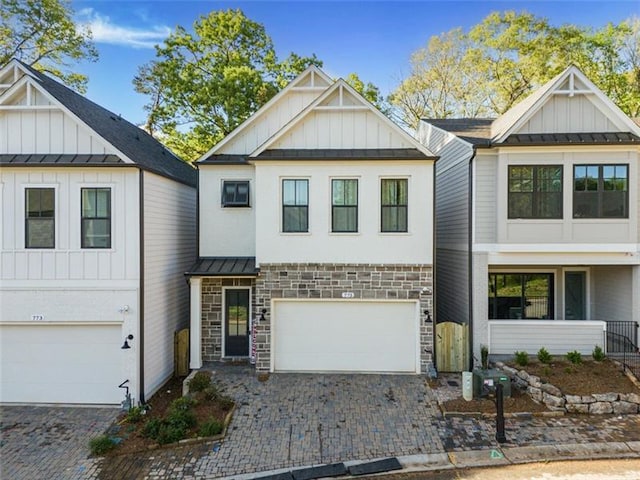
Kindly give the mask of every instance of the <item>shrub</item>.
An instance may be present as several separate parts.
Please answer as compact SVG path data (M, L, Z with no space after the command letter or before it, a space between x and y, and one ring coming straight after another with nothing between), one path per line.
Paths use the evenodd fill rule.
M547 351L545 347L541 347L537 354L537 357L540 362L544 364L548 364L550 363L552 358L548 351Z
M582 363L582 357L580 353L576 350L567 353L567 358L572 364L577 365Z
M156 439L159 433L163 423L161 419L157 418L149 420L144 426L143 431L143 435L149 438Z
M198 371L190 381L189 379L188 385L190 392L199 392L203 391L211 385L211 373L203 371Z
M528 363L528 353L525 351L517 351L514 353L515 357L515 363L519 366L526 366Z
M224 429L223 423L212 417L201 425L199 431L199 435L203 437L208 437L220 434Z
M196 424L196 417L192 410L194 401L188 397L182 397L173 401L169 407L168 412L166 417L162 419L155 418L148 421L143 428L143 433L146 437L154 439L160 444L164 444L176 442L186 437L188 430Z
M215 385L210 385L210 386L203 390L202 392L202 396L205 400L210 401L216 400L216 399L220 397L220 393Z
M140 422L143 418L145 411L143 407L139 406L137 407L133 407L127 412L126 417L126 421L129 423L136 423Z
M485 345L481 345L481 350L480 348L481 354L481 363L483 371L488 369L488 360L489 350L487 346Z
M101 435L90 439L89 446L92 455L102 455L110 451L116 447L117 443L113 439L106 435Z
M218 404L222 409L227 411L231 409L235 404L234 400L232 398L225 396L219 396L217 400Z
M596 345L592 353L592 356L594 360L599 362L603 361L606 357L606 356L602 348L598 345Z

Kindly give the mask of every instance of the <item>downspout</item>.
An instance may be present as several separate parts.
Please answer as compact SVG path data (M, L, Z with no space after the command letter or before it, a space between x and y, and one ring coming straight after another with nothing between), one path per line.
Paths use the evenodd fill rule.
M472 146L472 154L469 160L468 171L468 279L469 323L469 338L468 342L469 358L469 371L473 371L474 366L473 345L473 317L474 313L473 304L473 231L473 168L472 164L477 152L476 146Z
M436 326L437 322L436 309L436 278L437 274L436 247L437 235L436 206L436 191L437 187L436 176L436 163L434 160L433 167L433 176L432 215L431 215L433 224L432 233L432 306L431 310L432 322L432 365L436 371L436 353L437 349L436 334Z
M144 250L144 171L139 168L139 241L140 245L139 250L139 266L140 288L139 311L139 335L140 339L139 344L139 404L145 404L144 375L144 346L145 342L144 331L144 302L145 292L144 259L145 259Z

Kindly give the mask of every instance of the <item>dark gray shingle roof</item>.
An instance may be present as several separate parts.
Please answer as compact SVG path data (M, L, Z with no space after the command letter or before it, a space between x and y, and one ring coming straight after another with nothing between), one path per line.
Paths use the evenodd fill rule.
M256 159L297 159L312 160L316 159L321 160L380 160L409 159L423 160L426 159L435 159L438 157L429 157L419 150L414 148L394 148L390 149L276 149L266 150L259 155Z
M105 155L89 154L0 154L0 165L21 166L31 166L35 165L44 166L58 166L77 165L100 166L127 165L118 156L110 154Z
M424 119L424 121L433 125L441 129L449 132L474 145L482 146L480 145L489 146L491 137L491 125L494 120L493 118L450 118L446 119Z
M196 262L185 274L187 276L256 276L258 272L256 266L255 257L199 257Z
M117 115L98 105L42 73L21 62L21 63L43 87L49 93L102 137L134 162L141 168L195 187L197 183L197 172L193 167L181 160L167 149L158 141L141 129Z

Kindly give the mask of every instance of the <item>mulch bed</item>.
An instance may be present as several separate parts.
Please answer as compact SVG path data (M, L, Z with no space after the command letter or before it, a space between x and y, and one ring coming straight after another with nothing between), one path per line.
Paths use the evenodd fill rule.
M441 406L446 413L471 413L496 414L496 405L493 399L486 398L467 401L462 398L446 401ZM529 395L516 388L511 389L512 397L504 397L504 412L512 414L519 413L531 413L546 412L550 411L544 405L534 402Z
M166 413L171 403L182 396L182 388L185 377L174 377L166 383L148 400L147 405L150 407L143 420L137 423L129 423L126 419L126 413L121 414L109 431L109 435L122 439L115 449L104 455L109 456L147 450L159 447L153 439L144 437L142 433L145 423L154 418L162 418ZM192 408L197 420L197 425L189 430L187 438L198 438L198 426L203 422L213 417L223 422L231 409L223 408L215 402L208 402L200 401Z

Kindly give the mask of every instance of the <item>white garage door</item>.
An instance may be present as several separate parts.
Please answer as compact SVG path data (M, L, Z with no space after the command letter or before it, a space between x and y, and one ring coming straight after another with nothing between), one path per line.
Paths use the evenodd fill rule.
M54 326L13 326L4 324L0 327L1 357L0 402L48 403L90 403L113 404L121 402L124 398L124 391L116 387L124 380L122 364L123 358L121 327L117 325L79 326L68 325Z
M418 331L419 311L417 302L371 301L279 301L274 302L272 317L272 366L275 371L342 372L396 372L419 373L418 346Z

